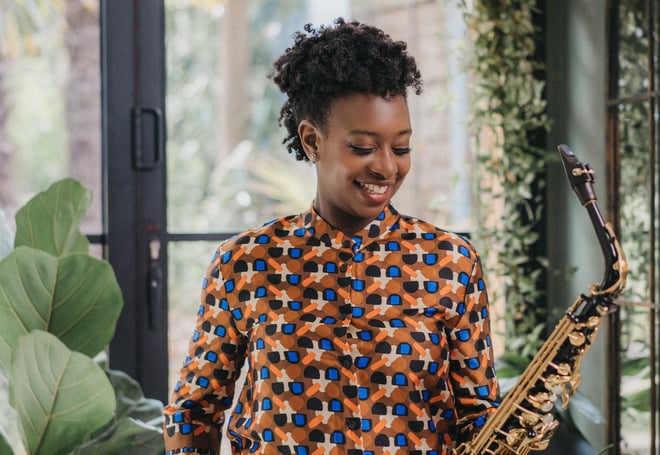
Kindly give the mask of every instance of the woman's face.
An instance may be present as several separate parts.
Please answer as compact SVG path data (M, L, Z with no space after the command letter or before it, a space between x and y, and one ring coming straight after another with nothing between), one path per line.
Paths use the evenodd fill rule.
M383 210L400 187L410 168L410 140L412 132L408 107L405 98L400 96L386 98L371 94L354 94L339 98L332 106L324 133L308 121L301 122L299 133L308 156L316 152L317 188L315 207L324 219L350 236L365 226Z

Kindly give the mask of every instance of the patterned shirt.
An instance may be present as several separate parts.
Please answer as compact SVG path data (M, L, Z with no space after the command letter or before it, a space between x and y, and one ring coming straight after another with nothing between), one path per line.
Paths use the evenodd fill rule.
M243 364L247 363L246 379L226 425L234 454L343 455L433 455L448 454L452 446L469 436L497 406L498 394L491 343L488 300L479 257L469 241L417 219L399 214L391 205L380 216L351 238L329 225L312 208L300 215L285 217L239 235L221 244L210 265L204 282L196 329L170 404L165 408L165 437L167 453L213 454L218 452L221 427Z

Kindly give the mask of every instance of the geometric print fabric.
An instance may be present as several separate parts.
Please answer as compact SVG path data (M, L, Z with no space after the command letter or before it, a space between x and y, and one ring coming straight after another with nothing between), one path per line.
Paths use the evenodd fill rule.
M226 429L234 453L305 455L336 454L363 455L390 454L438 455L449 453L449 449L479 428L498 403L498 387L493 365L488 300L479 257L468 240L417 219L400 214L389 205L379 217L351 238L326 223L312 208L300 215L285 217L239 235L221 244L209 267L204 281L196 328L170 404L165 408L165 437L168 453L217 453L224 412L231 404L236 382L245 364L246 378Z

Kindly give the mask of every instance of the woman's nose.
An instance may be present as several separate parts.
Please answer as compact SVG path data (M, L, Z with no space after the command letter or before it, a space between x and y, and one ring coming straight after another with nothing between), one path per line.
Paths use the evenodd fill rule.
M393 178L396 174L398 168L392 149L389 147L381 147L374 155L374 159L371 164L370 169L373 173L378 175L383 179Z

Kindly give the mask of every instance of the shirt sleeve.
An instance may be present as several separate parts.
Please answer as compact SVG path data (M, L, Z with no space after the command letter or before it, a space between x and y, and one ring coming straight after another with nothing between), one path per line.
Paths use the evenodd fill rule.
M245 339L236 327L232 312L227 299L227 289L233 281L222 276L221 269L223 261L231 253L218 252L214 257L206 273L201 294L201 303L197 317L196 328L190 342L188 355L185 360L169 404L164 408L164 436L166 453L209 454L217 454L220 446L220 433L224 420L224 411L231 406L235 385L245 358L246 344Z
M487 416L495 410L499 404L499 386L495 374L493 350L491 340L490 315L487 291L479 256L475 255L474 262L457 324L452 329L449 334L451 351L450 377L456 400L458 435L458 443L468 440L485 423Z

